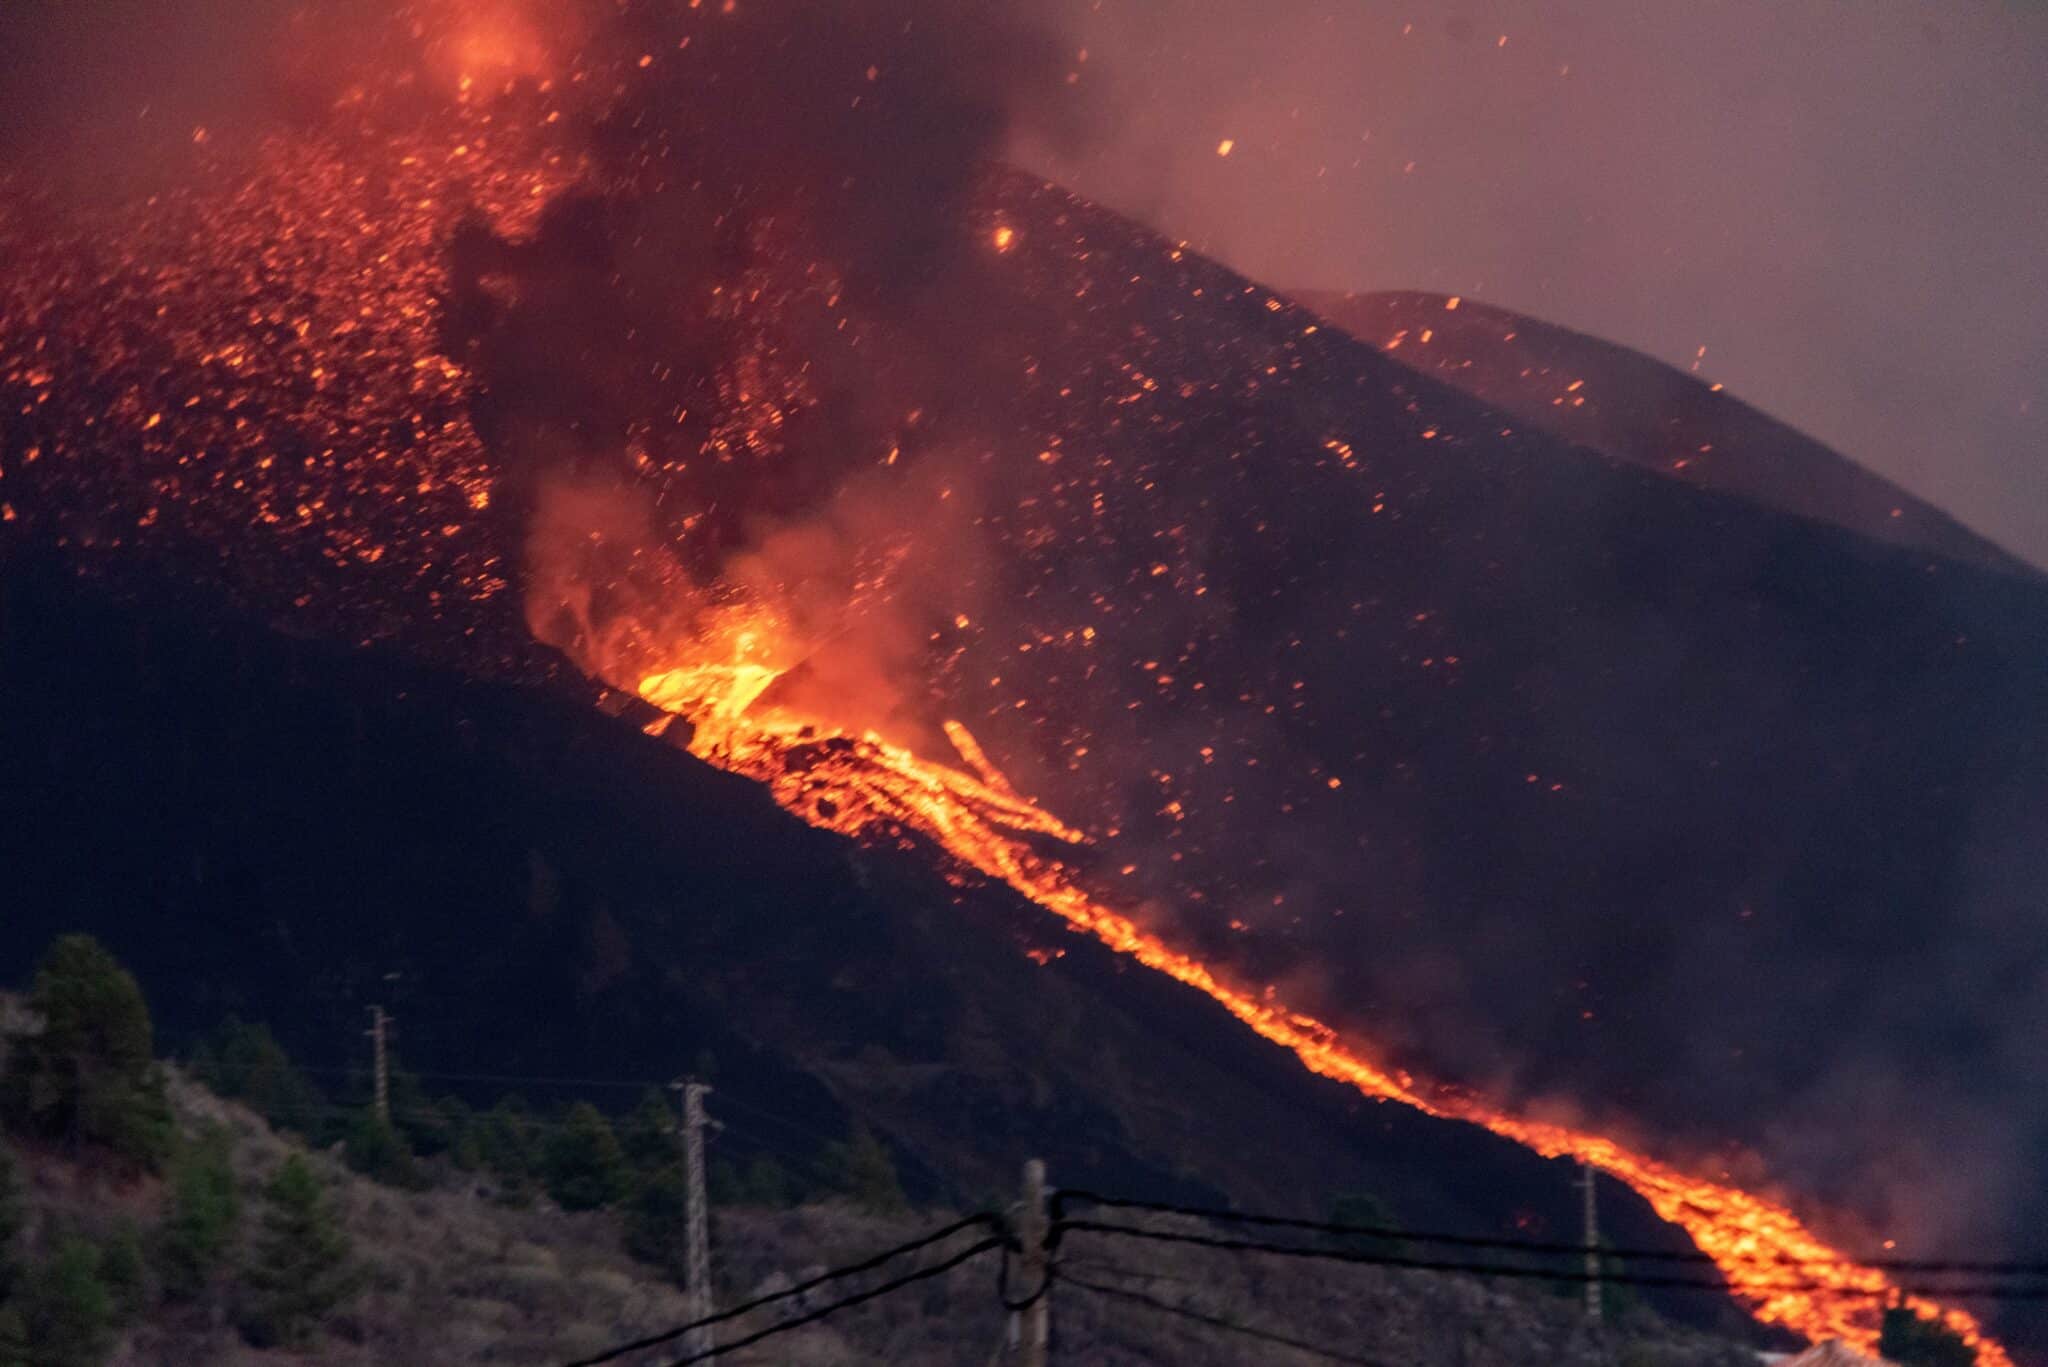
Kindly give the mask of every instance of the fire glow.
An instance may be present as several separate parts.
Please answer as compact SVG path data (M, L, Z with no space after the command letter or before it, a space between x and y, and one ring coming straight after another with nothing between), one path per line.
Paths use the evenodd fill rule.
M498 600L511 570L477 515L497 511L491 461L466 409L477 380L436 333L440 246L465 207L508 235L526 231L544 202L577 181L582 169L545 136L561 115L555 92L537 88L498 105L503 86L547 81L555 70L515 8L454 27L428 51L454 102L445 122L398 137L356 123L371 118L360 90L343 97L334 130L273 138L239 171L210 166L201 185L51 236L19 202L0 198L0 242L28 242L0 287L0 386L12 422L0 517L31 523L62 546L150 546L179 527L227 562L255 536L294 574L294 607L328 609L367 638L356 601L419 603L446 636L468 631L453 605ZM1077 858L1094 840L1017 790L959 721L943 726L959 762L938 762L888 735L794 707L777 688L807 659L807 643L782 605L757 592L698 601L690 577L675 569L655 578L670 599L649 598L616 629L558 641L584 671L690 724L692 754L760 783L802 820L856 839L939 850L957 875L999 881L1103 944L1204 994L1313 1072L1434 1116L1476 1124L1545 1155L1581 1158L1627 1183L1699 1245L1761 1321L1871 1349L1892 1280L1830 1248L1782 1203L1682 1172L1592 1133L1517 1117L1372 1061L1372 1049L1183 953L1089 890ZM771 357L737 357L729 422L713 432L706 460L737 464L761 456L793 403ZM1054 252L1052 232L1003 223L977 230L1012 271ZM1904 1304L1962 1334L1985 1367L2010 1363L1968 1313L1909 1297ZM593 74L561 63L563 86L606 88L650 68L635 52L627 72ZM1129 366L1118 412L1154 402L1161 383ZM587 597L614 587L572 563L558 589ZM773 306L752 286L723 295L737 319ZM1046 444L1036 462L1071 470L1088 458ZM1358 464L1351 446L1333 437L1328 451L1347 471ZM135 477L109 491L114 449ZM832 308L838 288L821 272L811 286ZM1149 577L1176 583L1179 570L1160 559ZM1157 264L1162 275L1183 261L1177 248Z
M1261 1037L1291 1052L1309 1071L1436 1117L1475 1124L1548 1157L1572 1157L1630 1185L1663 1219L1685 1230L1761 1322L1786 1326L1816 1341L1833 1337L1874 1353L1883 1306L1896 1302L1945 1325L1975 1348L1980 1367L2010 1367L2010 1358L1969 1313L1901 1292L1892 1277L1846 1258L1816 1235L1786 1205L1722 1183L1694 1177L1595 1134L1507 1115L1472 1097L1433 1087L1404 1072L1384 1069L1326 1024L1288 1008L1271 990L1255 992L1232 984L1088 894L1066 862L1033 848L1033 836L1081 846L1087 838L1015 791L962 725L948 721L947 734L970 772L921 758L871 732L858 737L761 701L782 671L769 663L776 628L750 629L743 613L697 644L695 657L632 680L612 678L604 659L585 660L585 667L695 725L691 754L763 784L783 807L814 825L858 839L922 837L966 869L1002 883L1109 947L1211 998Z

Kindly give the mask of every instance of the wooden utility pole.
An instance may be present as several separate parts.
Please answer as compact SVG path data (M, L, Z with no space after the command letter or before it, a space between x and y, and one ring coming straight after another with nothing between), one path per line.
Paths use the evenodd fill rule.
M1049 1287L1046 1245L1048 1229L1046 1167L1041 1159L1031 1159L1024 1164L1022 1208L1017 1226L1021 1248L1019 1259L1024 1294L1033 1298L1022 1312L1020 1355L1021 1367L1046 1367L1049 1343Z
M682 1132L685 1149L687 1192L686 1238L686 1295L690 1320L701 1320L713 1313L704 1140L708 1123L702 1099L711 1091L710 1086L691 1077L672 1084L672 1089L680 1091L683 1103ZM715 1345L711 1326L693 1330L684 1340L685 1357L707 1351Z
M369 1007L372 1021L371 1029L366 1033L373 1043L375 1112L381 1122L387 1126L390 1122L389 1095L389 1077L387 1039L391 1021L380 1004Z
M1597 1325L1602 1319L1602 1305L1596 1195L1597 1169L1582 1160L1580 1180L1583 1196L1585 1262L1585 1309L1588 1320Z

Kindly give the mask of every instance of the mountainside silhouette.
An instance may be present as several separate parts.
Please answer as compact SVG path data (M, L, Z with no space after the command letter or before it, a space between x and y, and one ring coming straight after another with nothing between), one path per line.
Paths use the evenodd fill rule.
M1411 366L1540 428L1621 461L1857 532L1876 541L1923 550L1943 557L2023 575L2040 572L1931 505L1710 382L1622 346L1479 300L1419 291L1352 293L1301 291L1292 296L1337 325Z

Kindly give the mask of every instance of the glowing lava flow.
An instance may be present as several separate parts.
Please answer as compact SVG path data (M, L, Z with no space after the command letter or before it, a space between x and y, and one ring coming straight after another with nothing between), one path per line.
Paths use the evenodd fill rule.
M1833 1337L1874 1353L1883 1306L1894 1301L1946 1326L1974 1348L1980 1367L2010 1367L2011 1360L1971 1314L1900 1292L1886 1272L1857 1264L1826 1244L1783 1205L1718 1182L1697 1179L1591 1133L1510 1116L1373 1063L1320 1020L1288 1009L1270 989L1256 994L1236 987L1088 895L1069 866L1034 847L1032 838L1081 845L1086 838L1014 791L958 723L946 722L947 734L974 774L925 760L871 732L855 737L760 700L786 667L775 659L774 632L735 625L712 634L730 658L647 674L636 686L641 698L696 725L689 749L701 758L764 783L782 806L815 825L852 836L915 833L980 875L999 880L1114 950L1209 996L1262 1037L1291 1051L1310 1071L1437 1117L1475 1124L1551 1158L1570 1155L1632 1186L1663 1219L1684 1229L1760 1321L1784 1326L1817 1341Z

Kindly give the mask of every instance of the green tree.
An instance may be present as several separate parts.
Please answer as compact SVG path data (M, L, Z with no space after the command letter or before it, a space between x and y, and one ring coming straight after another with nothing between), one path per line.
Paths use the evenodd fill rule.
M0 1304L5 1302L14 1284L18 1271L14 1250L14 1242L25 1223L26 1215L21 1194L18 1167L12 1151L4 1142L0 1142Z
M885 1214L902 1210L907 1204L893 1161L887 1148L863 1125L856 1125L849 1141L829 1147L826 1157L826 1169L831 1187L852 1198L857 1205L870 1213Z
M320 1126L327 1106L318 1089L295 1066L267 1025L245 1023L230 1015L192 1055L193 1076L217 1095L246 1102L274 1127L313 1137Z
M349 1242L332 1211L318 1177L302 1155L289 1156L265 1189L261 1229L243 1279L250 1296L240 1321L245 1338L258 1347L303 1345L331 1311L353 1295L358 1281L351 1264Z
M686 1174L679 1163L643 1176L637 1181L625 1208L624 1243L627 1252L638 1261L660 1268L675 1277L682 1277L686 1264L688 1203Z
M148 1264L144 1252L141 1232L132 1220L124 1218L117 1222L99 1246L99 1275L110 1296L115 1319L121 1323L131 1322L141 1314L149 1302Z
M28 1002L43 1024L39 1032L15 1041L0 1083L0 1098L8 1115L30 1132L73 1145L98 1144L145 1170L156 1170L169 1150L172 1124L160 1073L153 1059L153 1035L147 1004L136 982L97 941L82 934L58 939L41 960Z
M240 1217L240 1200L232 1167L232 1140L225 1130L213 1125L182 1147L170 1171L169 1209L158 1232L156 1254L158 1272L166 1297L176 1300L195 1300L208 1289L230 1246Z
M536 1127L519 1096L503 1097L489 1112L479 1118L476 1128L476 1146L481 1165L496 1178L501 1188L501 1200L510 1205L524 1206L532 1200L540 1158Z
M623 1153L611 1127L602 1114L590 1103L578 1103L569 1110L559 1130L548 1142L543 1153L543 1175L548 1193L564 1210L576 1211L594 1209L616 1204L626 1196L629 1178Z
M622 1123L619 1134L621 1147L627 1161L635 1171L645 1174L657 1172L682 1159L682 1147L676 1133L677 1118L669 1103L659 1090L651 1087L643 1091L635 1108Z
M9 1367L89 1367L102 1361L110 1348L115 1304L100 1275L101 1253L91 1242L74 1237L63 1239L49 1257L36 1264L28 1272L12 1304L18 1327L10 1327L23 1344L14 1363L0 1358Z
M446 1100L438 1102L431 1098L417 1075L402 1069L393 1069L390 1081L390 1105L394 1125L409 1152L420 1157L431 1157L448 1152L456 1143L461 1113L450 1112Z
M345 1141L344 1158L351 1169L382 1183L400 1187L415 1187L419 1185L420 1175L412 1152L404 1135L370 1109L365 1109L356 1115Z
M1926 1319L1903 1307L1890 1307L1884 1313L1878 1352L1887 1361L1905 1367L1973 1367L1977 1357L1975 1351L1958 1336L1935 1320Z

